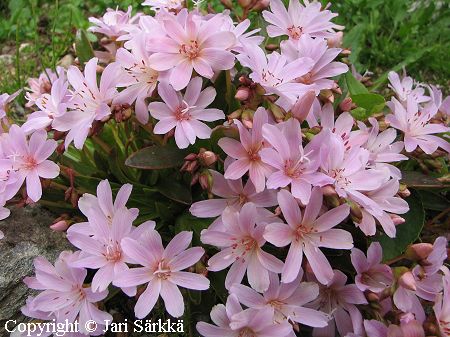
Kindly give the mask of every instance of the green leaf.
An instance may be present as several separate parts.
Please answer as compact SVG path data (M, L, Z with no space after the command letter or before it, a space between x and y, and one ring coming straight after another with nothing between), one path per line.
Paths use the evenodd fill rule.
M75 46L77 55L79 60L81 64L84 64L94 57L94 52L91 44L87 36L87 34L85 30L79 29L76 34Z
M450 203L448 199L439 193L433 191L427 190L418 190L419 193L423 202L424 209L438 211L440 212L443 211L449 207Z
M385 101L384 97L378 94L368 93L366 94L357 94L351 96L352 101L359 107L351 112L354 117L359 120L364 120L377 113L382 111L385 105Z
M131 155L126 161L125 164L130 167L149 170L154 169L164 169L169 168L178 167L182 165L184 161L184 157L186 156L186 151L181 150L169 145L163 146L155 145L140 150Z
M351 72L352 71L348 71L345 75L346 80L348 89L353 100L353 96L356 95L365 94L369 94L369 92L367 88L360 82L355 78Z
M424 225L425 218L425 214L422 201L417 191L412 191L411 196L406 199L410 208L409 212L401 216L406 220L403 224L396 226L396 238L390 238L385 234L378 235L373 241L379 241L383 249L383 257L384 261L393 259L403 254L407 247L418 239Z
M188 211L177 218L175 225L176 225L176 232L187 231L193 231L198 238L202 230L208 228L215 219L205 218L198 218L192 215Z
M165 177L158 182L156 186L159 192L168 198L177 202L188 205L192 204L192 197L191 192L189 188L178 181L173 178L175 177Z

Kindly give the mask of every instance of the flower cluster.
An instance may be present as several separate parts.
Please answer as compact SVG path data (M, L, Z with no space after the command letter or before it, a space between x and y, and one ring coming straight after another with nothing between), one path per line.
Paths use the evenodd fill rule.
M85 323L92 319L99 327L94 333L81 330L81 335L99 335L104 321L112 319L101 303L115 287L134 299L134 315L141 319L155 313L160 296L168 315L182 317L189 297L178 288L203 291L210 289L209 279L224 271L223 291L214 298L224 300L211 309L211 322L197 322L196 329L203 337L294 337L300 329L312 330L315 337L359 337L424 336L430 324L445 337L449 332L450 274L444 263L447 258L447 238L434 236L434 243L413 243L420 233L400 247L400 258L386 262L386 241L406 238L398 233L406 227L410 192L402 182L404 163L424 167L446 163L450 146L447 140L449 101L436 86L415 83L410 77L389 73L390 86L395 96L387 103L390 113L378 107L380 95L371 93L352 76L340 45L342 27L332 22L337 15L317 2L290 0L288 9L281 0L244 5L246 16L252 8L264 9L268 36L282 42L275 46L263 45L264 39L245 16L236 25L230 12L204 14L200 7L190 12L182 1L146 1L142 4L151 8L152 16L109 9L101 19L91 18L91 32L100 36L99 48L87 63L56 69L31 80L26 97L32 110L23 126L11 125L4 111L15 95L0 95L0 114L4 131L0 136L0 220L10 213L4 206L27 182L22 194L34 203L42 197L41 179L56 179L60 167L48 159L58 148L58 162L65 171L57 186L70 183L65 195L87 220L82 223L66 214L52 229L67 230L67 239L78 251L62 253L54 265L42 258L35 259L36 276L25 279L28 286L41 292L24 305L23 314L38 319ZM98 182L96 195L92 194L92 181ZM192 242L206 246L189 248ZM185 225L186 217L196 225Z

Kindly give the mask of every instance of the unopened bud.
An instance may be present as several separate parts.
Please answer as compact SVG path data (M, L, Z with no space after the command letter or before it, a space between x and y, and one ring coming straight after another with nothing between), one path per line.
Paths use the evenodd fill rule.
M262 96L266 94L266 90L259 84L256 85L256 89L255 91L258 95Z
M413 244L408 247L405 253L405 256L409 259L415 261L420 261L426 259L432 251L433 249L433 245L429 243L419 243L417 244Z
M202 165L207 167L213 165L218 160L218 156L214 153L211 151L204 151L198 155L198 157Z
M269 108L273 115L276 120L284 120L285 114L284 110L275 104L273 103L269 103Z
M238 0L238 2L239 6L245 9L245 8L249 7L252 2L252 0Z
M372 292L368 292L366 295L367 300L370 302L379 302L380 300L380 296L376 293Z
M64 142L62 143L61 143L57 146L56 151L57 154L62 155L65 151L65 146Z
M398 280L398 284L405 288L406 289L414 291L417 289L416 284L416 282L412 273L410 272L412 271L406 271Z
M343 36L343 32L339 31L341 32L338 32L331 37L327 39L327 43L329 48L338 48L342 46Z
M61 220L51 225L50 228L54 231L58 232L62 232L67 230L69 226L68 222L64 220Z
M315 91L311 90L312 91L309 91L305 94L296 102L291 110L292 116L301 122L303 122L307 117L310 111L314 101L316 97L316 95Z
M325 185L327 186L323 186L321 189L324 196L337 196L336 190L335 189L333 185Z
M363 216L361 208L358 204L350 200L347 200L348 205L349 203L350 209L350 213L353 221L357 223L361 223Z
M405 184L400 184L398 194L400 197L405 198L409 197L411 194L411 192L410 192Z
M243 111L244 110L238 109L227 116L228 120L231 121L235 119L239 119L241 116Z
M247 109L243 111L241 118L242 123L248 128L251 129L253 126L253 119L254 111L249 109Z
M334 196L325 196L325 200L327 205L331 208L335 208L341 205L340 200L338 196L336 195Z
M228 9L233 9L233 5L231 0L220 0L223 5Z
M184 159L186 161L192 161L197 160L197 154L195 153L191 153L187 155Z
M269 51L274 51L279 49L279 45L277 44L267 44L265 47L266 50Z
M237 91L235 97L237 100L241 101L245 101L249 98L250 94L250 89L247 87L240 87Z
M324 101L325 103L329 102L330 103L334 103L334 97L333 92L329 89L325 89L320 92L319 96L323 102Z
M205 170L200 174L199 179L199 183L201 187L205 190L211 190L213 182L213 179L211 173L207 170Z
M339 107L343 112L350 111L352 109L354 104L353 103L351 98L350 97L346 97L339 105Z
M404 223L405 221L405 219L396 214L390 214L390 216L394 224L395 225L399 225Z
M256 4L254 6L253 4L252 10L256 11L260 11L265 9L269 6L270 2L270 0L258 0Z

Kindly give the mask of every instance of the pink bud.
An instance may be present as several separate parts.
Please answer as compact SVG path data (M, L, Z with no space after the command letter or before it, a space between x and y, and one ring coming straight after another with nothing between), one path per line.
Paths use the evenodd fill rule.
M345 112L346 111L350 111L352 109L353 103L351 98L350 97L346 97L339 105L340 109Z
M323 195L328 196L336 196L337 194L335 188L331 185L326 185L321 188L323 193Z
M249 98L250 94L250 89L247 87L240 87L237 91L235 95L235 98L240 101L245 101Z
M399 278L398 283L403 287L409 290L415 291L417 289L416 284L416 282L413 275L409 270L408 272L406 272Z
M343 32L339 31L341 32L338 32L334 35L331 37L327 39L328 47L331 48L338 48L342 46L343 34Z
M401 217L396 214L390 214L390 216L393 221L395 225L399 225L404 223L405 221L405 219Z
M303 122L307 117L310 111L314 101L316 97L315 91L310 90L312 91L309 91L300 98L295 104L291 110L293 116L301 122Z
M419 244L414 244L408 247L407 252L406 250L406 255L413 260L423 260L427 258L432 251L433 249L433 245L429 243L417 243Z
M69 225L66 220L61 220L51 225L50 227L53 231L58 232L62 232L67 230L69 226Z

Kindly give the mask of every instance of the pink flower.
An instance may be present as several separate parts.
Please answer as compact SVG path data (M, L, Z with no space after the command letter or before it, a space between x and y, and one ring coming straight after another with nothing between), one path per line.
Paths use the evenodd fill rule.
M216 96L216 92L213 87L209 87L201 91L202 81L200 77L192 79L187 88L184 96L177 92L169 85L161 82L158 88L158 92L162 99L166 103L156 102L150 103L149 108L150 114L160 121L155 125L154 132L157 134L165 134L175 128L175 140L178 147L182 149L194 144L197 137L201 139L208 139L211 134L211 129L204 123L199 121L205 121L210 122L225 118L224 113L218 109L206 109L207 106L211 104Z
M137 239L145 230L154 230L155 222L151 221L141 224L138 228L133 227L133 222L136 217L124 207L117 211L111 223L101 214L92 212L88 218L89 224L94 235L83 234L72 231L68 233L67 238L73 245L81 250L79 258L71 264L72 266L80 268L81 267L93 269L98 269L93 278L92 283L92 289L94 292L103 291L107 289L109 285L119 278L122 273L126 273L129 269L126 263L136 263L124 253L121 243L124 238L133 238ZM124 292L131 296L136 295L136 287L123 287Z
M27 277L24 281L29 288L43 291L26 306L31 310L46 313L51 317L54 312L56 321L62 323L66 320L70 323L78 320L81 333L89 334L86 323L91 320L96 322L99 326L104 326L106 320L112 321L112 315L98 309L95 303L102 300L107 297L108 291L94 293L90 287L85 287L83 283L87 273L86 269L74 268L70 266L71 262L77 259L77 254L65 251L61 253L54 266L49 263L45 258L41 257L36 258L34 262L36 273L36 277Z
M447 267L443 267L443 271L444 275L443 280L443 293L437 295L433 309L436 316L440 331L443 336L450 335L450 273Z
M243 310L236 296L232 294L228 298L225 306L222 304L216 305L211 312L211 319L216 325L203 322L197 323L196 327L198 332L205 337L271 337L275 336L280 337L287 337L292 331L292 327L287 321L280 324L274 323L272 319L273 315L273 311L268 308L259 310L251 309Z
M151 96L157 85L160 74L149 66L148 56L143 39L141 39L141 43L136 43L135 47L130 52L123 48L118 50L116 56L116 62L120 65L121 75L119 82L117 83L117 87L126 87L113 99L113 104L122 104L126 103L131 105L136 101L135 108L137 120L143 124L147 124L149 118L147 105L145 99Z
M430 97L425 95L425 89L419 85L413 89L414 84L415 84L413 79L405 74L404 75L403 79L400 79L399 75L391 70L388 75L389 82L390 82L389 86L395 93L397 97L402 103L406 103L410 97L416 104L427 102L430 100Z
M173 10L178 10L182 8L183 8L183 0L146 0L141 4L144 6L150 6L152 10L157 11L162 10L160 9Z
M25 97L28 101L25 105L27 107L32 107L35 103L35 102L42 94L46 93L50 93L51 87L53 83L57 80L60 73L65 70L61 67L57 67L55 74L51 69L47 68L40 74L38 78L28 78L28 88L24 88L27 90Z
M182 317L184 310L184 301L178 286L185 288L199 290L205 290L209 288L209 280L202 275L182 271L199 261L205 252L202 247L187 248L192 241L192 232L181 232L172 239L165 249L162 244L161 236L155 231L147 231L137 240L125 237L120 244L125 254L142 266L125 271L115 280L114 285L121 287L131 287L148 283L146 289L140 296L135 307L135 316L141 319L148 315L152 310L161 294L167 311L173 317Z
M320 285L319 296L316 300L312 302L310 306L314 309L322 311L328 314L333 318L329 323L327 327L321 328L314 328L313 335L318 336L334 337L336 334L336 327L340 336L347 336L347 334L353 332L357 335L363 335L363 323L362 316L359 310L355 305L360 304L368 304L363 292L359 290L355 284L346 284L347 276L339 270L334 270L332 280L326 285Z
M260 154L264 146L264 141L262 133L262 128L268 121L268 116L265 108L260 108L254 113L253 126L250 133L239 120L233 120L239 130L240 138L240 142L231 138L221 138L218 143L225 153L236 160L226 168L225 174L225 178L235 180L241 178L245 173L249 172L249 176L256 189L256 192L262 192L265 187L265 178L270 174L271 170L270 166L262 162Z
M266 148L261 151L261 157L263 162L273 167L275 172L270 175L267 182L267 187L274 189L291 185L291 193L304 204L308 204L311 194L311 190L312 186L322 186L333 183L333 179L318 171L320 164L319 151L313 149L317 146L313 141L303 148L302 143L300 123L295 119L292 118L283 124L283 129L273 125L266 124L263 128L263 135L267 142L273 146L273 148Z
M0 97L0 124L2 120L6 118L7 114L6 114L9 103L10 103L20 94L22 90L19 90L14 93L10 95L9 95L6 93L1 94ZM0 130L0 134L2 131L2 130Z
M399 181L396 179L391 179L375 190L365 192L365 196L371 200L371 204L363 207L361 209L363 217L361 223L356 224L364 233L366 235L371 236L376 234L376 226L375 219L377 219L386 234L392 238L396 236L396 228L393 220L389 213L398 214L403 214L409 211L409 206L407 202L401 198L396 196L399 190Z
M256 46L244 46L245 53L236 56L243 66L250 68L252 72L249 77L255 82L260 84L265 90L267 95L274 94L281 96L278 104L287 110L295 103L298 97L310 90L310 86L300 83L296 83L295 80L308 73L312 68L314 64L313 60L309 58L299 58L292 62L288 62L285 56L281 55L277 52L273 52L267 56L261 48Z
M340 137L331 133L322 133L315 137L320 137L321 141L327 144L327 148L321 148L321 167L324 173L334 179L334 187L338 195L345 198L350 198L357 203L365 207L371 207L375 210L380 208L375 202L364 194L366 192L376 190L389 180L389 171L386 169L380 169L368 168L369 155L368 151L357 146L349 147L346 148L349 144ZM380 209L377 213L381 215Z
M253 203L257 208L257 212L260 213L266 214L264 207L272 207L277 205L276 192L275 190L265 190L262 192L257 192L252 182L249 179L245 185L243 185L242 179L233 180L225 179L223 175L216 171L210 170L213 179L213 183L211 193L222 198L220 199L210 199L197 202L192 205L190 209L191 214L197 217L204 218L215 217L219 216L228 208L238 211L248 202Z
M110 116L111 112L109 105L114 97L117 93L114 83L116 72L116 66L113 64L108 65L103 72L100 81L100 87L97 83L97 71L96 73L98 58L93 58L85 65L84 76L77 67L71 66L67 73L68 81L74 89L73 96L68 107L69 111L63 115L55 119L52 125L57 131L69 131L66 137L65 143L66 149L73 140L75 147L79 149L82 148L94 121L96 120L100 121Z
M381 264L382 258L382 246L377 242L373 242L369 247L367 253L367 259L362 251L356 248L353 248L351 254L351 261L357 273L355 280L357 287L362 291L369 290L373 292L378 293L391 286L393 282L393 276L391 268L387 265Z
M305 33L297 40L289 40L282 43L281 46L282 53L289 61L293 61L299 58L306 57L312 59L314 62L312 69L307 73L301 77L296 79L297 82L309 85L313 85L316 91L333 88L335 82L331 78L342 74L348 72L348 66L340 62L333 62L333 61L341 51L341 49L335 48L328 48L327 41L321 38L313 38Z
M445 140L433 134L449 132L450 128L449 128L441 124L434 124L430 123L430 120L438 110L436 109L432 112L421 110L419 106L411 96L408 96L406 109L399 101L393 98L391 102L390 107L393 113L386 116L386 121L388 121L392 127L402 131L404 134L405 151L412 152L419 146L426 154L431 154L436 151L439 146L446 151L450 153L450 144Z
M297 0L290 0L288 11L281 0L270 0L270 8L272 12L266 11L263 12L264 19L270 24L267 28L267 32L270 37L275 37L284 35L288 35L291 40L298 40L304 34L308 34L313 37L332 37L335 33L334 29L343 29L344 27L333 24L330 20L338 15L328 10L322 10L320 2L313 2L305 1L306 6L304 6Z
M102 180L97 187L97 196L86 193L79 199L78 206L81 212L88 218L94 217L97 219L104 218L111 226L117 213L125 207L132 191L132 184L124 184L119 190L114 201L110 184L108 180ZM69 236L72 233L76 233L84 235L95 236L95 232L89 222L83 222L71 225L67 232ZM128 209L133 218L132 222L138 217L139 211L137 208ZM104 235L99 235L97 239L104 239Z
M407 272L401 276L398 287L393 297L394 303L396 307L405 313L413 313L418 321L422 323L424 322L426 318L424 309L419 299L420 298L429 301L435 301L438 294L442 290L443 282L442 284L443 277L439 272L445 259L447 258L447 254L446 249L447 241L444 237L440 237L435 241L434 248L434 264L439 265L439 268L432 268L429 274L424 267L417 265L409 272Z
M229 15L224 15L222 30L231 32L236 36L236 41L233 47L230 49L239 53L244 53L244 46L259 46L264 40L264 36L254 35L260 31L260 28L246 32L251 24L251 20L247 19L239 23L235 27L235 24L232 19Z
M63 116L67 111L71 96L68 89L68 84L64 72L60 72L59 77L52 85L50 94L46 93L42 94L35 102L36 106L41 110L36 111L29 115L27 120L22 127L25 132L28 133L38 130L44 130L53 123L54 119Z
M110 38L114 39L118 37L124 33L126 28L136 22L140 16L140 14L133 16L131 14L132 8L133 7L129 6L126 12L116 9L116 10L109 8L107 10L103 17L99 19L92 17L89 18L89 22L93 24L88 30L94 33L99 33L107 36Z
M382 323L378 321L374 320L365 320L364 325L366 332L367 336L376 337L425 337L425 333L422 326L419 322L415 320L411 320L408 322L402 322L400 326L395 325L391 324L387 327Z
M281 272L283 263L275 257L261 250L266 241L263 237L263 233L265 228L264 224L256 223L257 219L257 213L255 205L248 203L244 205L239 213L230 210L223 213L222 218L224 225L224 231L207 229L201 232L201 242L212 245L223 249L208 260L208 270L213 271L219 271L224 269L231 265L225 281L225 286L228 290L233 284L241 282L246 272L249 283L254 289L261 292L267 290L269 286L269 271L277 273Z
M369 118L369 121L372 126L370 130L362 123L358 123L361 130L368 133L368 137L366 143L361 146L370 152L369 163L375 167L383 166L389 169L393 178L400 179L401 177L401 173L399 169L393 165L387 164L389 163L407 160L408 158L400 153L404 147L404 143L401 141L395 141L397 137L397 133L393 128L389 128L380 133L379 132L379 125L377 120L373 118Z
M278 202L287 224L281 223L274 223L267 225L264 235L266 240L278 247L283 247L290 244L289 250L282 273L282 283L288 283L294 281L301 270L302 259L304 253L317 279L322 283L326 284L333 278L333 272L329 262L318 247L323 247L335 249L351 249L353 246L353 240L351 234L341 229L334 229L334 227L346 219L349 214L349 206L344 204L328 211L319 217L323 201L323 196L320 188L314 187L309 203L306 205L305 212L302 217L300 208L295 198L287 190L281 190L278 194Z
M23 130L15 124L10 129L4 145L5 159L0 159L0 175L4 175L8 176L10 171L15 171L18 177L11 187L13 191L11 197L19 190L25 180L26 180L28 198L35 202L41 198L42 192L40 177L47 179L52 179L57 177L60 171L59 166L48 159L56 149L57 145L56 141L52 140L47 140L47 134L43 131L35 131L28 140Z
M194 13L190 12L184 22L180 23L175 16L169 15L164 16L162 25L163 25L168 36L163 36L155 38L148 46L151 52L156 52L149 57L150 66L154 69L158 71L172 70L169 81L175 90L181 90L187 86L191 78L194 69L201 76L211 79L215 71L231 69L234 65L234 54L227 50L234 45L236 39L233 33L219 30L222 18L219 15L207 21L199 20L194 20Z
M288 321L292 321L309 326L316 327L324 327L328 325L329 316L325 314L302 306L316 299L319 293L319 288L317 284L312 282L300 282L297 278L294 282L288 283L280 283L278 275L274 273L270 273L270 287L261 295L251 288L240 284L236 284L231 287L230 293L236 295L240 302L247 307L257 309L263 309L267 308L271 309L273 313L274 321L278 324Z

